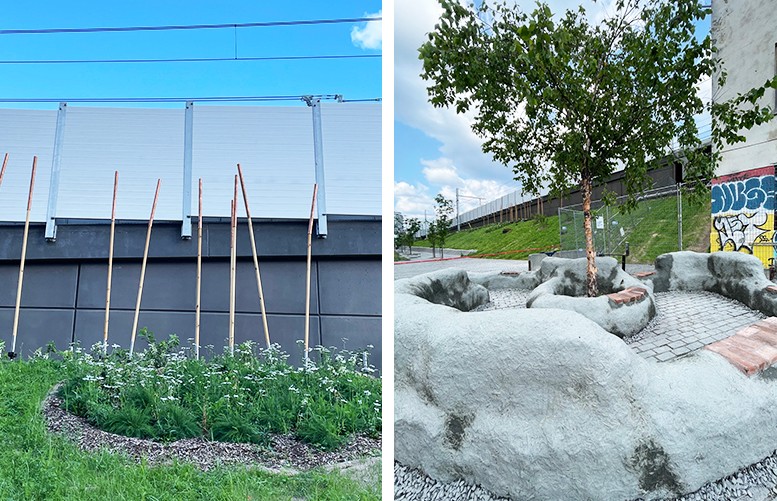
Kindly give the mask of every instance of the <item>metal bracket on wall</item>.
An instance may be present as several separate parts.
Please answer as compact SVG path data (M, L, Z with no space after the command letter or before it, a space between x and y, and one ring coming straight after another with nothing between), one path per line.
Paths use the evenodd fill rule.
M57 201L60 178L61 157L65 128L67 103L61 102L58 109L54 142L50 180L49 194L46 217L46 221L45 236L46 240L52 242L56 240L56 221L55 221Z
M327 222L325 173L323 154L323 140L321 120L321 98L310 96L306 96L302 98L312 110L314 147L315 171L315 177L318 188L317 201L316 205L317 209L317 238L326 238L328 233Z
M192 156L193 134L193 102L187 102L185 110L184 139L183 170L182 216L181 238L186 240L191 239L192 233L191 213L192 199Z

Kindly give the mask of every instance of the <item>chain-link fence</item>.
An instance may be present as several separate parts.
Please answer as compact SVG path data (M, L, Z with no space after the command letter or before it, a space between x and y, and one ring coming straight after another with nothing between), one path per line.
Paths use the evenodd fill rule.
M619 255L629 254L628 261L634 263L652 263L655 257L663 253L684 250L706 251L709 247L710 210L708 205L692 204L681 183L647 191L639 199L638 207L628 212L622 207L625 197L616 198L616 203L608 206L601 200L592 202L592 226L595 249L598 255ZM584 216L581 204L559 208L560 244L563 251L585 250Z

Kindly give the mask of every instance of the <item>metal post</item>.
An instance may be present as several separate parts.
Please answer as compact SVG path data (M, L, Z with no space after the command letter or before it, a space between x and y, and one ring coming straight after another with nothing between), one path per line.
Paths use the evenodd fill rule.
M183 172L182 211L182 218L181 239L190 239L192 235L191 212L192 184L192 149L193 127L193 102L187 102L185 110L184 139Z
M61 155L63 146L67 103L61 102L58 109L55 134L50 179L49 195L47 209L45 235L46 240L53 241L56 239L56 225L55 221L58 191L60 179L61 161Z
M678 215L678 250L683 251L682 234L682 200L681 183L677 183L677 193Z
M459 198L459 190L460 189L456 188L456 209L457 227L457 231L460 231L460 219Z
M319 98L309 98L305 100L312 109L315 167L316 186L318 186L317 205L317 236L320 238L326 238L328 233L327 225L326 192L325 174L323 152L323 141L321 121L321 102Z

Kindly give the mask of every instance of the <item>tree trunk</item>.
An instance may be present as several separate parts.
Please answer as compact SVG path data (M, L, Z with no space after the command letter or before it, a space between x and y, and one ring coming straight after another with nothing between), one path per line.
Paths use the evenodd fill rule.
M592 181L588 175L584 174L582 178L581 184L583 195L584 229L586 242L587 271L587 297L596 297L598 294L597 280L596 278L597 270L595 262L595 252L593 240L591 209Z

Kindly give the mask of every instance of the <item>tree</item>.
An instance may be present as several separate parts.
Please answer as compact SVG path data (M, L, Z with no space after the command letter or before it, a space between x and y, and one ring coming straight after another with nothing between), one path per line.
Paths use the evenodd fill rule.
M399 249L404 244L405 234L405 220L403 214L399 212L394 212L394 243L395 249Z
M421 224L419 219L415 218L409 218L405 220L404 227L405 242L409 249L409 253L413 254L412 253L412 246L415 241L416 236L421 228Z
M428 232L428 238L434 251L435 246L439 246L441 253L441 258L444 258L444 249L445 241L450 231L452 220L450 216L453 212L453 204L451 200L445 198L442 194L438 194L435 198L436 205L435 210L436 218L434 222L430 224Z
M419 50L431 104L454 107L459 114L474 109L473 131L484 139L483 150L511 168L525 191L536 194L544 184L560 194L577 185L582 190L587 257L587 295L597 296L596 271L591 222L591 190L620 167L624 169L628 208L636 204L636 196L652 184L647 171L655 161L674 152L683 163L687 178L700 180L694 188L698 197L704 194L706 181L713 177L722 146L745 140L738 131L769 121L773 116L769 107L759 104L766 88L777 88L777 77L727 102L704 105L694 87L706 77L715 77L722 86L726 75L718 68L709 36L702 40L696 39L694 23L712 13L697 0L618 0L616 14L596 25L589 22L582 7L556 19L546 4L540 2L530 15L508 4L465 6L454 0L440 0L444 13L426 43ZM712 115L712 159L703 153L694 116L706 111Z

